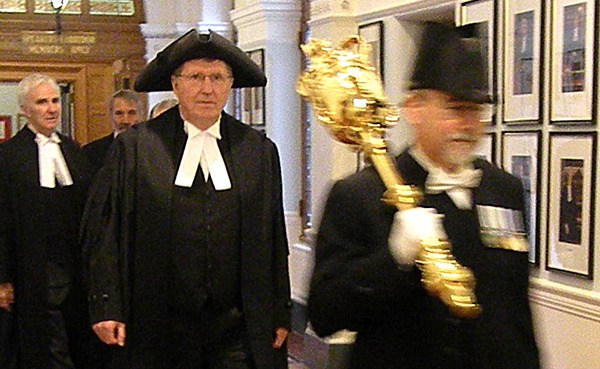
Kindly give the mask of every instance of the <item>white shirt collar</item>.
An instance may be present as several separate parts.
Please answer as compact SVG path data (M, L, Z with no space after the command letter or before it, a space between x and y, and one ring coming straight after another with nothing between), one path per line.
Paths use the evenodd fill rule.
M188 135L190 137L194 137L198 135L203 133L208 134L218 139L221 139L220 129L221 119L220 117L216 122L207 129L206 130L202 130L185 120L184 121L184 130Z
M50 136L45 136L48 137L54 142L59 143L61 143L62 142L59 135L54 131L53 131ZM39 134L44 135L36 129L35 128L33 125L28 123L27 126L34 134L35 135Z
M481 178L481 171L478 169L474 169L473 163L469 163L461 166L457 172L450 173L434 163L418 148L413 146L408 150L412 157L429 173L425 185L425 193L433 193L446 192L457 207L461 209L471 209L473 201L470 188L478 186ZM468 184L468 186L458 186L458 184Z

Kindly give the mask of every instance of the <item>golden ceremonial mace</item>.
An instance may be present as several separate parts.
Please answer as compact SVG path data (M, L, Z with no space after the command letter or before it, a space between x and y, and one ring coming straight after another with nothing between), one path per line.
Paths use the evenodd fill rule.
M297 85L297 92L311 103L319 121L326 126L337 140L363 152L369 158L387 188L382 198L385 203L395 207L400 211L418 206L423 194L417 187L404 184L391 156L388 155L385 132L399 121L399 109L388 103L379 77L370 61L371 47L358 36L352 36L340 43L339 47L333 47L330 42L319 39L313 39L301 47L310 62L306 72L300 76ZM420 241L422 248L415 263L422 273L421 281L424 288L432 295L440 299L455 316L466 318L476 318L481 312L481 307L477 304L474 291L475 279L471 270L459 264L451 253L451 245L447 240L433 239L425 239Z

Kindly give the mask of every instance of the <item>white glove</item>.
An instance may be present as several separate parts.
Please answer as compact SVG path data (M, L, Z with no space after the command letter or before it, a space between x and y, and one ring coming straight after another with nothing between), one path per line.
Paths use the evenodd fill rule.
M391 253L397 263L402 267L412 267L421 249L421 240L431 238L435 238L445 240L447 237L442 224L443 215L437 213L435 209L429 208L416 207L411 209L396 212L389 236L388 243Z

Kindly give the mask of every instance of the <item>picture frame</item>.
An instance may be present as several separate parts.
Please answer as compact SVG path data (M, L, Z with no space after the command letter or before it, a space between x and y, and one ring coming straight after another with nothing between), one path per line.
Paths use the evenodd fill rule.
M595 35L596 13L595 2L591 0L556 0L552 9L551 72L550 111L550 123L580 124L594 124L594 99L596 88Z
M528 131L514 132L506 131L502 133L502 166L504 170L512 174L520 179L523 185L523 190L525 206L525 219L526 229L530 247L528 253L528 257L530 264L539 265L539 248L540 237L539 233L540 217L538 216L540 208L540 198L538 194L541 183L540 171L542 163L538 160L541 156L541 131Z
M249 125L252 125L253 112L252 95L252 88L242 88L239 93L240 99L240 107L241 121Z
M243 112L245 113L248 119L246 122L251 125L257 127L264 127L266 124L265 97L265 87L255 87L244 89L242 99L244 106ZM264 61L264 49L255 49L257 50L248 51L247 53L252 60L264 71L265 70Z
M495 156L496 158L496 136L494 132L490 132L485 134L482 136L474 153L476 156L484 160L486 160L496 165Z
M243 121L242 116L242 89L234 89L232 92L232 106L231 115L235 117L237 119L241 121Z
M11 137L12 120L12 116L8 115L0 115L0 142L8 141Z
M541 115L541 98L540 87L543 82L541 55L543 55L542 34L544 27L544 8L541 0L516 0L505 2L505 9L504 70L503 77L504 108L503 119L506 124L539 124Z
M490 96L496 101L497 92L497 86L496 82L497 76L497 70L495 60L497 60L496 33L496 2L492 0L470 0L462 3L460 7L460 25L475 24L482 42L482 52L484 60L487 60L488 88ZM484 120L489 124L495 124L495 111L489 120Z
M384 26L383 21L377 21L367 24L359 25L358 30L358 34L363 38L365 42L371 46L371 63L379 74L382 81L384 80Z
M548 202L547 217L547 230L546 265L547 269L563 272L592 279L593 275L594 222L596 147L596 133L564 133L550 132L550 138Z

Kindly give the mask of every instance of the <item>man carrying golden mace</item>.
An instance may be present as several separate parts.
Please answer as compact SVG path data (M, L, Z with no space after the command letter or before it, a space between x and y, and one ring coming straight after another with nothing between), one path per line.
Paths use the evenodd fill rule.
M313 40L302 49L310 59L310 66L298 83L298 92L311 102L319 121L328 127L336 139L362 150L374 164L334 185L327 201L316 241L316 258L308 304L309 319L318 335L326 336L342 329L357 331L357 339L350 358L350 369L399 369L434 368L457 369L539 369L539 362L528 300L528 261L523 216L523 188L518 179L474 155L474 150L484 130L484 113L491 102L480 46L473 27L453 28L428 22L425 27L403 112L416 134L413 144L396 158L388 156L385 133L399 118L398 110L388 104L380 81L369 61L370 49L359 37L351 37L336 47L322 40Z

